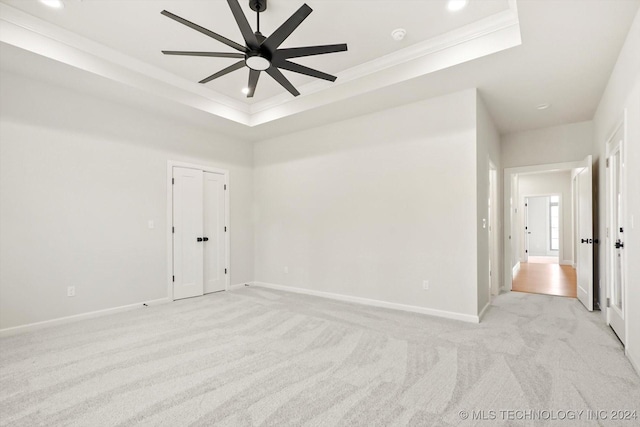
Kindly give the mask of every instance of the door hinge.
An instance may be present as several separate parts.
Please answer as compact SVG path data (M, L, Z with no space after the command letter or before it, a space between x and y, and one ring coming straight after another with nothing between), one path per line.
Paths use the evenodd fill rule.
M528 205L529 204L525 203L525 207L528 207Z
M226 232L227 232L227 228L225 225L224 230Z
M227 269L225 267L225 276L227 273Z
M172 178L172 185L175 184L175 178Z
M610 298L606 298L606 307L609 308L610 306Z
M175 276L172 276L172 282L175 282Z
M606 162L606 168L609 168L609 160L607 157Z
M227 190L227 186L226 183L224 186L224 190Z
M175 233L175 227L172 227L172 233Z
M525 253L528 253L528 250L525 250Z

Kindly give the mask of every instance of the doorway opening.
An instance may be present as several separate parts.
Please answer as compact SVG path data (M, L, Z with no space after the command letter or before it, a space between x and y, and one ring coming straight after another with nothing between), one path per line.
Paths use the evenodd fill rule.
M592 229L590 212L592 203L591 184L591 160L590 155L585 161L505 169L505 230L505 290L578 298L589 311L593 310L592 249Z

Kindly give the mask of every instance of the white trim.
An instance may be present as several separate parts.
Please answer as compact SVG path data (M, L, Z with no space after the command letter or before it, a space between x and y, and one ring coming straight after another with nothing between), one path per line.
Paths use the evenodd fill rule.
M251 282L246 282L248 283L242 283L238 284L230 285L227 290L229 290L229 291L241 289L252 284Z
M515 0L510 0L508 4L509 8L480 20L438 36L415 44L335 74L337 78L336 82L330 84L324 81L314 81L298 88L303 95L309 95L333 87L346 84L386 70L390 68L426 57L470 43L497 33L504 32L503 37L512 37L518 40L512 44L516 46L521 44L518 13ZM295 102L295 98L291 98L288 94L282 94L254 104L250 105L251 125L255 126L264 123L257 118L257 113L277 108L285 104ZM426 72L415 70L421 75ZM514 34L513 29L517 29ZM403 78L399 81L407 80Z
M606 299L611 298L613 275L612 261L615 256L613 243L606 230L611 227L612 219L611 210L612 206L611 195L611 184L610 172L605 163L604 167L605 183L605 229L600 231L600 224L597 224L597 234L600 238L601 244L605 246L604 301L600 301L601 308L605 313L605 320L607 325L611 326L611 310L616 307L607 307ZM627 126L627 108L624 108L622 117L613 128L605 142L605 162L609 161L612 150L612 145L617 146L613 138L622 127L623 138L618 149L621 154L623 170L621 174L622 200L628 203L628 195L627 174L625 165L626 161L628 133ZM625 252L623 260L622 280L624 285L622 289L624 333L621 339L623 343L628 344L629 317L628 312L628 267L629 261ZM623 205L623 225L628 228L627 205ZM640 374L640 369L631 358L627 349L626 354L636 369ZM602 273L598 278L600 286L602 283ZM602 297L602 288L598 297Z
M640 358L636 358L630 351L629 346L625 347L625 354L633 367L636 371L639 376L640 374Z
M248 126L250 119L249 106L242 102L214 91L133 57L122 53L105 45L36 17L0 2L0 41L109 79L123 83L206 112Z
M558 264L563 265L567 265L572 266L574 265L573 260L563 260Z
M479 316L422 307L389 302L378 300L320 291L289 286L262 282L252 282L254 286L307 295L331 299L346 302L397 310L429 315L444 318L463 321L473 323L479 323Z
M230 286L231 273L230 262L230 239L231 235L230 212L230 183L229 170L206 165L200 165L177 161L167 160L167 231L167 288L168 286L167 294L170 301L174 301L173 294L173 234L172 230L173 224L173 186L172 182L173 176L173 168L176 167L195 169L223 175L225 178L224 182L227 188L225 192L225 225L227 228L225 235L225 268L228 270L225 278L225 290L229 290Z
M511 210L511 205L510 201L512 193L512 185L511 176L515 174L542 172L549 172L571 170L579 168L584 168L584 160L579 161L558 163L534 165L508 168L504 168L503 183L503 247L508 249L503 251L504 273L503 283L505 291L512 291L513 274L511 255ZM514 201L514 205L518 208L518 201Z
M150 300L132 304L95 311L69 316L33 323L13 327L2 329L0 329L0 337L8 336L41 329L47 327L70 323L76 322L77 321L90 319L132 310L138 308L143 308L145 304L148 306L156 306L170 302L169 298L159 298L161 299Z
M488 310L491 305L490 303L487 303L481 311L478 316L479 322L481 322Z
M515 276L520 271L521 265L520 261L516 263L517 264L513 266L512 271L512 275Z
M16 8L0 3L0 41L43 56L174 101L245 126L253 127L369 92L521 45L521 33L516 1L508 0L508 8L464 26L368 62L336 73L337 82L332 84L325 81L317 81L298 87L302 95L294 99L285 92L261 102L249 105L125 54L85 37L28 14ZM397 72L389 72L393 67L400 68Z

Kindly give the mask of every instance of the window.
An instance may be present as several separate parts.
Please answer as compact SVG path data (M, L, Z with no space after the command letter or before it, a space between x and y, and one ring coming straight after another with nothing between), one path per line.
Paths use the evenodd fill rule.
M551 251L559 251L559 196L550 196L549 199L549 223L550 239L549 239Z

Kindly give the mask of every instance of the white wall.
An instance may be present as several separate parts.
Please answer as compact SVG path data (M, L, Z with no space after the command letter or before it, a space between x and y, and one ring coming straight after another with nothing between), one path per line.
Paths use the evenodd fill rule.
M501 139L502 159L504 169L505 168L567 162L582 160L592 153L593 125L591 121L570 124L503 135Z
M253 280L252 175L252 148L250 144L200 130L173 120L102 100L50 84L2 72L0 80L1 119L0 131L0 329L167 297L166 176L167 160L186 161L229 169L231 188L231 284ZM67 286L76 286L76 297L66 297ZM147 220L155 221L155 229L147 229Z
M605 247L612 242L606 242L605 205L604 201L605 189L605 144L626 108L627 112L626 171L626 182L629 187L627 203L623 213L627 226L625 230L625 251L628 262L626 271L627 297L627 333L626 352L640 373L640 262L640 192L637 187L640 182L640 13L638 11L594 117L595 130L594 147L597 176L596 181L599 197L598 215L599 219L597 233L602 243L599 247L601 294L601 302L605 297ZM635 226L631 226L633 220Z
M573 261L572 228L572 197L571 170L566 171L530 174L519 174L519 186L518 190L519 198L519 213L525 213L524 206L526 196L560 194L561 198L560 202L562 214L561 217L561 234L562 238L561 245L562 251L559 255L559 262L571 265ZM520 237L524 237L524 215L518 215L518 220ZM523 259L524 249L524 239L520 238L518 259Z
M255 275L256 281L441 310L469 315L477 315L476 174L476 90L469 90L257 143L254 149L256 226L255 255ZM422 290L423 280L430 280L430 290Z
M476 160L477 176L476 174L477 198L477 275L478 297L477 306L478 312L482 311L490 301L489 256L489 226L488 222L489 212L489 180L490 162L494 165L497 171L496 175L498 182L496 200L497 204L493 208L493 213L497 215L498 219L494 232L498 234L498 238L494 239L498 246L496 264L492 268L492 274L498 275L498 283L501 284L502 258L501 246L502 214L502 170L500 138L493 121L480 95L478 95L476 109L477 137ZM486 227L483 229L483 222L486 218Z

